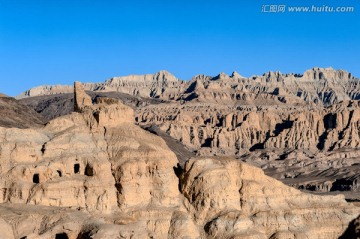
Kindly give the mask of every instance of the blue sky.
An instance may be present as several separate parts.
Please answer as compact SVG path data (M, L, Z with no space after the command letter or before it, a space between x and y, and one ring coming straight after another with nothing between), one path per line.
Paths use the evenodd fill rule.
M150 73L165 69L182 79L188 79L197 74L217 75L220 71L230 74L235 70L245 76L278 70L285 73L301 73L314 66L339 68L347 70L360 77L359 57L360 53L360 0L277 0L221 1L181 0L150 1L70 0L54 1L26 0L0 0L0 92L14 96L32 87L44 84L71 84L75 80L86 82L100 82L113 76ZM289 6L355 6L355 13L261 13L262 6L282 4Z

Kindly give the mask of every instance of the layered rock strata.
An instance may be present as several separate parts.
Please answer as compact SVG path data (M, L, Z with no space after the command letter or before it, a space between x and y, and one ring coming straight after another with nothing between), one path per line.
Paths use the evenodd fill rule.
M0 206L0 237L13 238L162 238L336 238L344 232L350 222L360 214L360 208L345 202L344 196L318 196L306 194L264 175L262 170L245 164L232 158L199 157L189 160L182 171L179 167L176 156L161 138L142 129L135 125L133 109L114 99L99 98L96 105L88 105L71 114L56 118L40 129L28 129L0 128L0 158L1 162L0 175L1 189ZM75 93L86 97L81 87L77 87Z
M166 71L161 71L155 74L139 75L133 75L122 77L115 77L108 80L103 83L88 83L84 85L85 90L100 92L109 92L114 91L142 97L160 98L166 100L196 100L202 102L206 102L210 101L220 103L228 103L241 102L247 104L255 102L260 105L266 101L276 104L301 104L305 103L321 106L327 106L345 100L355 100L360 99L360 87L358 79L350 73L343 70L335 70L331 68L317 68L319 67L308 70L302 74L283 74L279 72L269 72L259 76L243 77L236 72L229 76L224 73L214 77L203 75L197 75L187 82L178 79L173 75ZM21 98L72 92L72 87L63 85L34 87L17 97Z

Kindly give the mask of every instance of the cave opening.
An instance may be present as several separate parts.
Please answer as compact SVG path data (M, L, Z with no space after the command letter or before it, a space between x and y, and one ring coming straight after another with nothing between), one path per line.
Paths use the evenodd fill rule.
M40 183L40 181L39 174L34 174L33 177L33 183L37 183L36 184Z
M88 176L93 176L94 174L94 172L93 167L88 164L87 164L85 168L85 175Z
M80 165L81 164L77 163L75 164L74 165L74 173L76 174L80 172Z
M62 173L61 170L57 170L58 176L61 177L62 177Z
M58 233L57 235L56 233L55 239L69 239L69 238L66 233Z
M212 144L213 139L212 138L208 138L206 139L205 139L204 143L200 146L203 147L209 147L209 149L212 145Z

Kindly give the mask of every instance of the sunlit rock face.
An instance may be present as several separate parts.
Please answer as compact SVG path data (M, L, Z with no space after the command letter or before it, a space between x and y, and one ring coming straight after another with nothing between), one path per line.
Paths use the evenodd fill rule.
M180 168L175 153L171 151L163 139L142 129L135 124L133 109L116 100L104 98L91 102L82 88L75 85L77 98L77 112L57 118L47 123L44 127L23 129L11 128L0 128L0 191L0 238L118 238L300 238L338 238L345 230L350 222L360 214L359 208L345 202L343 196L316 196L301 192L265 175L261 169L243 163L231 157L195 157L185 163L184 168ZM250 115L249 127L261 127L262 121L256 121L258 115Z

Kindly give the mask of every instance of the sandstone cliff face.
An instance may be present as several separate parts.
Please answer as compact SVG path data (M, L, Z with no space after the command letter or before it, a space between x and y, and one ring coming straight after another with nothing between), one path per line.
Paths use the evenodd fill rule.
M115 77L108 80L101 86L96 89L96 91L115 91L137 96L157 98L170 99L177 99L179 93L184 86L185 82L179 80L174 76L170 73L166 71L161 71L155 74L139 75L134 75L123 77Z
M138 75L133 75L122 77L114 77L102 83L89 83L83 84L84 89L88 91L105 92L118 91L116 92L125 93L136 96L169 99L177 99L180 92L185 86L186 82L180 80L167 71L161 71L154 74ZM73 87L65 85L57 85L53 86L45 85L46 86L41 86L30 89L17 97L18 98L32 97L37 96L58 94L69 93L73 92Z
M1 129L1 192L2 190L1 203L14 203L53 207L77 209L84 213L79 216L73 211L69 212L72 217L89 217L88 212L94 215L101 215L117 222L112 222L112 228L107 228L105 222L96 222L104 229L95 229L98 227L90 224L89 228L79 222L76 226L70 226L70 230L77 230L76 234L67 232L68 237L75 238L82 233L94 234L94 238L114 238L118 235L140 238L165 238L171 228L174 234L191 234L191 238L197 238L197 228L187 214L183 203L184 199L178 189L177 177L174 172L177 162L175 154L170 151L162 140L134 125L133 110L119 102L108 99L99 99L97 105L81 109L82 114L76 113L55 119L38 131L34 130ZM54 229L48 233L34 227L31 235L25 228L17 227L15 231L16 238L27 236L31 238L55 238ZM11 215L6 220L15 227L20 223L28 224L28 218L13 219ZM38 216L40 221L53 217L47 213ZM48 227L60 227L62 221L54 224L43 222ZM76 92L78 96L85 94L79 87ZM179 225L174 229L172 224ZM80 233L83 226L85 231ZM29 228L35 225L30 223ZM27 216L31 218L32 212Z
M60 94L71 93L74 91L74 87L70 85L45 85L41 86L38 86L30 89L24 92L15 98L19 99L27 97L31 97L47 95L53 95ZM86 83L81 85L86 89L84 90L93 90L97 88L102 83Z
M231 155L247 162L264 168L268 174L282 180L288 184L301 189L324 192L335 191L345 191L360 192L359 181L360 170L358 157L359 153L359 101L346 101L324 108L313 108L285 106L281 107L267 106L257 106L253 107L243 106L228 106L219 104L193 103L187 103L179 106L173 103L163 104L154 106L150 105L138 110L138 121L140 125L156 124L164 132L181 142L199 155Z
M314 68L301 75L297 74L283 74L279 72L270 72L266 73L261 76L254 76L247 78L242 77L235 71L230 77L224 73L214 77L199 75L187 82L179 80L167 71L161 71L155 74L139 75L132 75L124 77L115 77L108 80L103 83L88 83L84 85L85 90L101 92L106 92L115 91L132 95L144 97L160 98L166 100L197 100L201 102L207 102L209 101L227 103L241 102L247 104L257 103L262 104L266 101L271 101L275 104L281 104L285 103L296 104L302 104L304 103L325 106L345 100L352 100L360 99L360 88L359 81L348 72L341 70L335 70L331 68ZM17 97L20 98L72 92L72 86L40 86L29 90Z
M358 99L358 80L349 73L341 70L336 71L330 68L313 68L302 75L294 74L282 74L278 72L270 72L261 76L245 78L235 72L229 76L223 73L215 77L199 75L189 82L181 82L167 72L143 76L120 77L106 82L108 90L122 91L131 94L125 97L126 93L102 92L107 90L100 84L93 88L92 100L101 95L108 95L114 97L127 98L126 103L136 110L135 115L137 123L145 128L156 127L161 128L162 134L166 133L192 151L200 155L231 155L242 159L246 157L248 162L266 169L267 173L297 188L324 192L336 190L358 192L359 167L356 167L357 148L359 147L358 102L340 99ZM36 97L24 99L20 102L27 102L45 117L49 119L71 112L72 97L64 98L60 95L54 95L43 101ZM330 157L330 162L326 157L338 154L348 159ZM300 153L306 157L295 158L290 155ZM321 176L321 170L326 172L327 178ZM257 155L267 160L258 160ZM256 151L267 151L262 154ZM160 98L144 98L143 96ZM300 180L286 180L290 178ZM311 177L310 181L305 177Z
M261 76L243 77L236 72L230 75L222 73L215 77L198 75L188 82L181 81L169 73L164 71L151 75L120 77L115 77L103 83L85 85L85 89L93 91L93 102L97 95L129 94L132 99L125 102L135 109L136 122L144 128L159 127L162 135L167 134L193 152L199 155L231 155L265 169L268 174L282 180L288 184L301 189L323 192L338 191L359 192L359 170L357 157L359 146L359 103L359 80L346 71L329 68L313 68L302 74L283 74L279 72L268 72ZM54 104L46 106L50 103L46 101L30 104L45 117L53 118L71 111L62 109L70 105L71 97L65 101L59 96L54 95L51 100ZM22 102L35 101L33 97L21 100ZM55 108L55 113L48 113ZM355 198L360 199L360 193ZM105 91L119 91L110 93Z
M141 116L138 121L142 124L154 123L161 126L161 129L193 149L206 152L206 147L218 153L232 155L257 149L306 149L314 152L320 150L325 151L342 148L359 148L359 122L360 110L358 101L346 101L324 109L302 110L292 110L288 108L246 109L239 107L219 107L208 104L198 105L189 105L180 108L175 105L152 106L142 109Z
M68 85L42 85L44 86L40 86L32 88L24 92L18 96L17 97L17 98L30 97L45 95L68 93L69 93L73 91L73 87Z
M344 230L343 223L332 222L328 215L338 218L340 222L349 216L340 212L335 208L344 205L341 197L322 197L304 194L297 190L286 186L279 182L264 175L261 170L228 158L210 158L204 157L189 160L186 164L184 173L181 182L181 190L196 210L194 217L198 223L202 223L209 238L336 238L340 232ZM322 227L315 226L319 223L324 223ZM343 210L348 211L354 210L350 207ZM325 208L320 205L326 205L330 206Z
M75 82L74 85L74 111L78 111L80 112L86 107L88 107L92 105L92 101L90 96L85 93L83 85L79 82Z
M97 104L82 108L81 113L77 112L51 120L44 128L31 129L0 128L0 183L1 194L0 201L0 237L12 238L148 238L336 238L341 235L348 225L360 212L359 208L345 202L343 196L327 196L323 197L305 194L264 175L263 171L231 158L217 158L207 157L191 159L186 164L183 170L177 167L178 161L175 155L161 138L142 129L134 124L134 111L117 100L103 98L97 100ZM86 94L77 87L77 95Z

